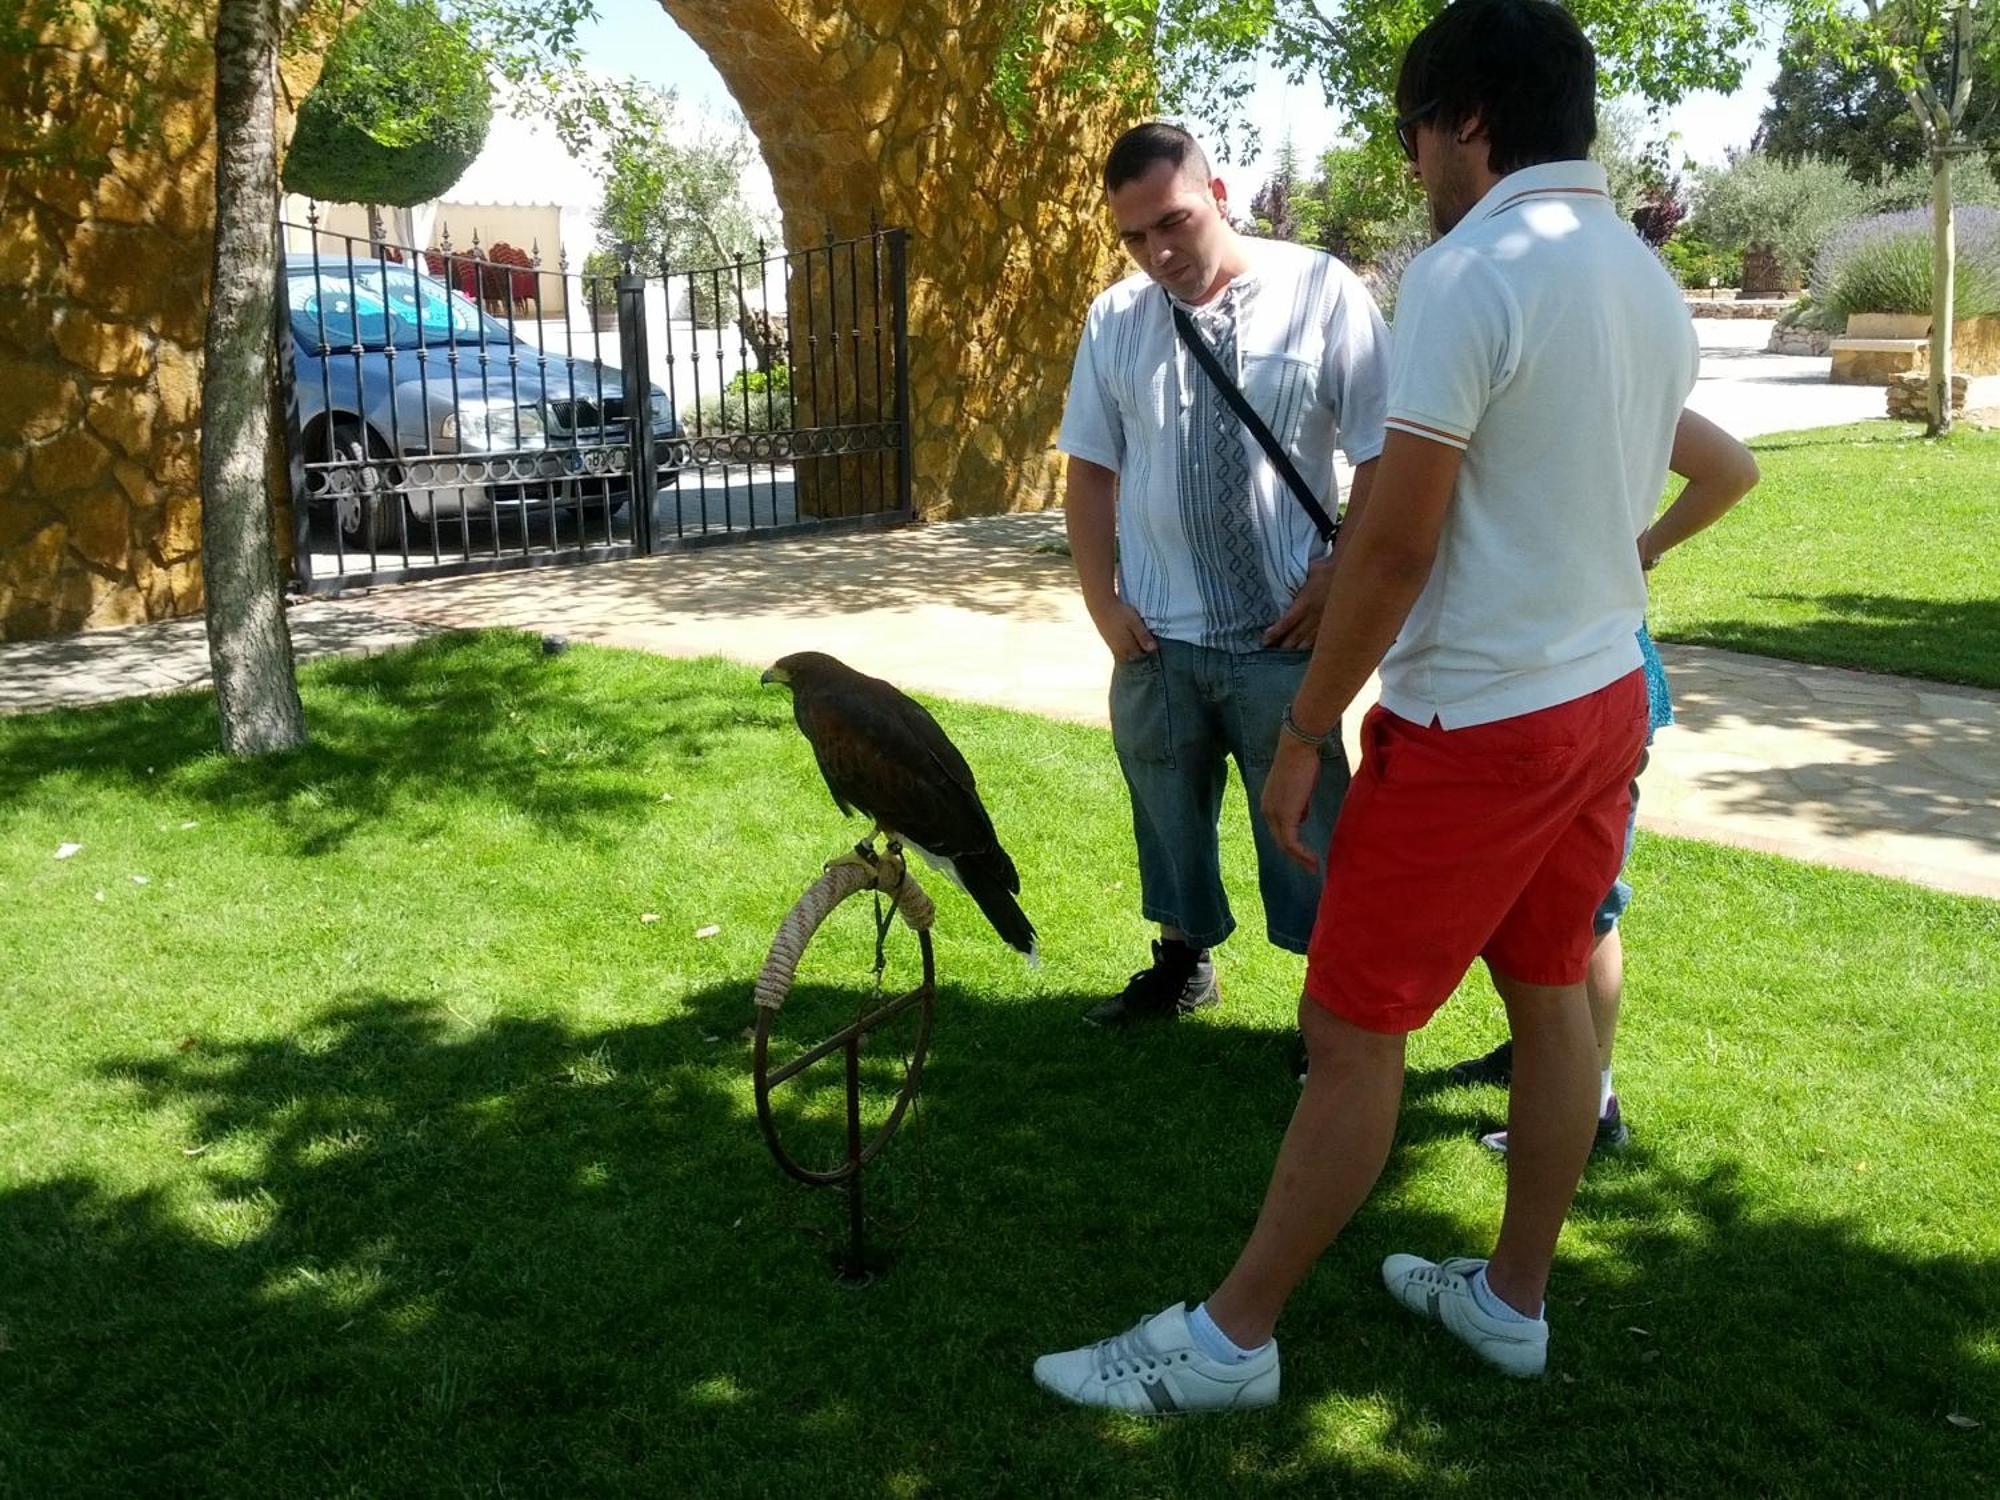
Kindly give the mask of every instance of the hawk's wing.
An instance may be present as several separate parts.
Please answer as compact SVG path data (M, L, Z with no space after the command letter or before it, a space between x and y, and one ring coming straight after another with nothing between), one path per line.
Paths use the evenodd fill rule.
M923 707L887 683L858 676L797 701L797 715L836 802L862 810L888 828L946 859L998 845L991 821L978 796L974 776L965 759Z

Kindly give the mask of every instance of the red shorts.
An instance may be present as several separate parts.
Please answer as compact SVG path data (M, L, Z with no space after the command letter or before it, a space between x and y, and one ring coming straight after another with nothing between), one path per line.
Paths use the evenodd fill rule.
M1333 833L1319 911L1308 953L1306 993L1330 1012L1366 1030L1400 1034L1423 1026L1457 986L1476 956L1505 977L1541 986L1581 983L1593 944L1592 917L1618 875L1623 858L1630 787L1643 747L1648 716L1643 674L1636 671L1595 693L1545 710L1457 730L1420 726L1375 706L1362 722L1362 758Z

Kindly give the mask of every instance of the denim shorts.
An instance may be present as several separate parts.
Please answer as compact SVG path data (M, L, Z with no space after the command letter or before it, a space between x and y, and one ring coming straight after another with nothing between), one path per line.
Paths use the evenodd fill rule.
M1286 712L1303 677L1310 652L1272 649L1238 654L1160 638L1157 652L1114 666L1110 695L1110 718L1118 757L1130 791L1145 918L1178 928L1195 947L1209 947L1227 938L1236 926L1221 879L1217 828L1230 758L1235 760L1248 799L1268 941L1295 954L1306 952L1317 912L1322 879L1287 860L1267 831L1258 805ZM1321 749L1322 768L1303 832L1304 843L1324 858L1349 778L1344 752L1336 734Z
M1630 786L1630 809L1626 826L1621 873L1593 916L1593 935L1602 938L1616 928L1632 899L1633 889L1622 877L1623 864L1629 862L1635 839L1637 810L1639 802L1639 776L1643 774L1651 752L1642 750L1641 759Z

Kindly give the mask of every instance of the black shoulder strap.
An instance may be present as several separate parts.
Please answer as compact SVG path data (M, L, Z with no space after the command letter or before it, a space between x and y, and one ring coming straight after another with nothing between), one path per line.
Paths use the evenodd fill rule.
M1231 410L1241 420L1309 516L1323 542L1331 546L1338 532L1338 523L1331 519L1283 448L1226 371L1184 307L1168 296L1168 303L1177 334Z

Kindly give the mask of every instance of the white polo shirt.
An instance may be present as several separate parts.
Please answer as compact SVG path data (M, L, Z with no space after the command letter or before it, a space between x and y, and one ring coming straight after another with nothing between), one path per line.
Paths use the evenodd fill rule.
M1057 447L1117 473L1118 590L1156 636L1233 652L1253 651L1303 583L1310 560L1324 552L1312 523L1252 437L1178 341L1165 291L1138 272L1095 298L1079 344ZM1327 510L1338 504L1332 456L1337 443L1357 466L1379 455L1388 378L1388 337L1371 294L1347 267L1324 251L1248 237L1249 267L1209 303L1189 309L1196 323Z
M1563 161L1511 173L1406 270L1397 304L1387 426L1465 451L1430 579L1381 667L1382 704L1405 719L1454 729L1520 715L1586 696L1642 666L1636 637L1647 599L1635 543L1661 500L1676 423L1699 370L1698 342L1678 287L1609 200L1603 169L1588 161Z

